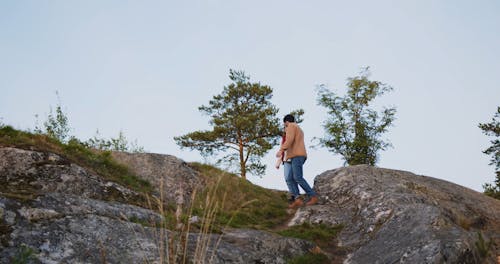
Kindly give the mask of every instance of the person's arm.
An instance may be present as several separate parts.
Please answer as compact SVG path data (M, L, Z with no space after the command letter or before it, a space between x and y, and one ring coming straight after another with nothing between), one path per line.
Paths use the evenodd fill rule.
M276 160L275 168L278 169L280 168L280 166L282 163L283 162L281 157Z

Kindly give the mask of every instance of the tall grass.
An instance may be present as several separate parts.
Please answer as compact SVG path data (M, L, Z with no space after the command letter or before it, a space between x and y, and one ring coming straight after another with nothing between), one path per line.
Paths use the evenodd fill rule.
M283 223L288 217L286 213L286 193L278 191L270 191L250 183L233 174L228 173L211 166L197 163L189 164L199 172L205 184L193 192L187 206L180 204L168 204L163 193L156 197L150 196L149 207L162 215L164 220L160 222L150 222L155 231L154 239L158 249L159 263L212 263L215 259L217 250L224 235L224 230L230 227L242 227L269 230ZM160 190L164 190L162 181L160 180ZM190 221L194 218L198 218L198 222ZM182 191L177 194L182 195Z
M239 177L234 174L228 173L212 166L198 163L189 163L192 167L198 170L206 183L207 188L200 192L193 202L194 209L194 214L198 214L207 209L205 200L208 195L218 201L225 201L219 204L221 211L215 216L214 223L215 226L225 225L229 222L229 227L240 228L250 228L262 230L271 230L286 221L289 217L286 211L287 205L287 201L286 192L266 189L255 185Z
M156 211L163 216L163 221L158 222L152 221L150 226L153 227L153 238L157 246L158 254L158 263L164 264L193 263L212 263L216 255L217 249L222 239L223 234L214 235L230 225L231 221L239 210L232 211L232 216L222 227L217 219L227 199L227 192L221 197L218 196L218 190L221 185L222 178L219 178L215 184L207 187L201 191L195 190L191 197L191 201L204 198L203 209L195 214L194 212L195 204L191 202L188 208L183 207L182 204L177 204L174 208L166 203L164 192L162 191L159 197L150 196L148 200L151 209ZM195 216L200 218L200 223L195 223L190 220ZM246 206L256 201L248 201L239 207ZM160 180L160 190L164 190L163 185L163 180ZM145 259L146 264L150 261Z

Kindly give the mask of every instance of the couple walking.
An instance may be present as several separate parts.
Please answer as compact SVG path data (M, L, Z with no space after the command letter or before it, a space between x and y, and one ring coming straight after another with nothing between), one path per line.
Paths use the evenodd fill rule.
M317 195L303 177L303 164L305 163L307 156L304 140L304 134L302 130L295 122L295 117L289 114L284 117L283 121L285 126L285 132L282 139L282 143L279 150L276 155L277 159L276 168L279 169L280 165L283 164L285 180L287 184L291 197L289 208L295 208L303 205L304 201L299 196L300 194L298 186L300 185L310 199L305 205L312 205L317 203L318 201Z

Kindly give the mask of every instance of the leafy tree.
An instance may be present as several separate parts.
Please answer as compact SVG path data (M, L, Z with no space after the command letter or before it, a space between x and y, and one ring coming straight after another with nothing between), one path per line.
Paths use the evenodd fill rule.
M213 97L208 106L199 107L200 111L210 116L209 124L213 126L212 130L196 131L174 138L177 144L183 148L196 149L204 156L209 156L215 153L230 153L218 160L218 163L226 163L233 167L238 168L242 178L246 178L247 172L256 175L263 175L266 166L260 162L260 158L277 143L278 139L282 132L280 121L277 117L278 109L269 101L272 97L272 88L268 86L250 82L250 78L242 71L230 70L229 77L232 83L224 87L222 93Z
M500 107L498 107L496 112L491 122L489 123L479 124L479 128L488 136L492 136L494 138L491 142L492 146L491 146L482 152L488 155L491 155L490 165L495 165L496 175L495 185L487 183L483 185L484 190L486 194L500 200Z
M392 124L396 112L396 108L384 108L380 113L369 108L371 102L377 97L392 90L393 88L381 82L369 80L370 72L368 66L360 72L359 76L348 78L347 87L347 94L343 97L338 96L337 94L327 89L325 85L320 85L318 89L318 97L317 104L328 109L328 119L324 122L323 126L326 133L325 137L319 139L319 145L325 147L334 153L340 154L348 165L366 164L375 165L378 160L378 150L384 150L392 145L381 139L381 135L387 131L388 127Z
M67 142L70 136L69 133L71 129L69 123L67 115L63 112L58 92L56 90L56 94L58 98L58 103L54 114L51 106L50 108L50 112L48 116L46 121L44 121L43 125L43 129L39 128L37 124L34 131L41 134L44 133L51 137L60 141L61 142ZM35 116L38 118L38 115Z

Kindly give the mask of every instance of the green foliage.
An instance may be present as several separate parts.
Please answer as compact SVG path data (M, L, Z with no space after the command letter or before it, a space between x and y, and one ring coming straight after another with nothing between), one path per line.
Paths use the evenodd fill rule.
M151 224L151 221L147 221L143 219L139 219L138 217L134 216L130 217L129 217L128 221L134 223L139 224L145 227L146 227L155 226Z
M322 254L318 254L308 253L308 254L294 258L286 262L289 264L326 264L331 263L331 262L326 255Z
M490 249L492 246L493 242L492 240L488 241L485 241L481 233L477 231L478 239L475 243L477 249L481 257L483 258L487 257L490 251Z
M199 107L200 111L211 117L209 123L213 126L212 130L192 132L174 139L180 147L198 150L203 156L211 156L215 153L230 153L217 161L221 164L226 164L233 168L238 168L241 177L246 178L247 172L256 175L262 175L265 170L265 165L261 163L260 158L276 144L281 133L280 123L277 115L278 109L269 101L272 97L272 88L268 86L250 82L250 78L241 71L230 70L229 77L232 83L224 87L223 92L213 97L208 106Z
M396 108L384 108L380 113L369 108L372 101L377 97L392 90L393 88L378 81L373 81L369 80L370 70L368 67L361 71L359 76L348 78L347 89L347 94L343 97L338 96L337 94L327 89L324 85L320 85L318 89L318 105L327 108L329 117L325 122L323 126L327 135L323 138L319 139L319 145L323 146L333 153L340 154L348 165L366 164L375 165L378 160L378 151L387 149L391 144L381 139L381 135L387 131L388 127L392 124L396 112Z
M46 134L49 136L62 142L67 142L70 136L69 133L71 129L69 123L67 115L63 112L58 93L57 91L56 94L58 97L58 103L54 114L52 110L52 107L50 107L50 112L46 121L43 122L44 128L42 129L37 126L35 128L35 132L41 134Z
M330 226L325 224L316 224L304 223L300 225L293 226L285 230L278 232L280 235L308 240L319 244L324 243L327 241L333 240L336 236L338 232L342 230L343 226L341 225Z
M5 126L1 126L0 129L1 134L0 135L5 136L3 137L15 138L19 135L20 131L17 130L12 127L12 126L7 125Z
M12 259L12 264L23 264L30 263L31 260L35 260L34 250L31 248L23 244L21 247L19 247L17 255Z
M489 142L492 144L490 147L483 151L484 154L491 155L490 165L495 165L496 176L495 183L491 184L487 183L483 185L484 190L485 194L500 200L500 107L498 107L496 112L491 122L489 123L480 123L479 127L485 135L493 137L493 139Z
M105 151L119 151L137 153L144 153L144 148L138 145L137 141L129 142L121 130L117 138L112 138L108 140L103 138L99 134L99 130L97 130L95 135L84 143L87 147Z
M316 224L304 223L301 225L293 226L287 229L278 232L279 235L285 236L308 240L315 243L321 247L330 247L334 244L334 240L339 232L342 230L343 226L341 225L330 226L325 224ZM288 261L287 263L330 263L328 257L323 254L319 253L311 253L298 257Z
M33 149L39 151L53 152L81 166L89 169L109 180L125 185L137 191L148 193L152 191L150 183L136 176L132 173L124 166L118 163L113 160L109 151L95 151L88 148L76 138L72 138L65 144L56 139L43 134L34 134L14 129L10 126L5 126L0 129L0 146L9 146L27 149Z
M485 194L496 199L499 199L500 201L500 187L498 178L499 179L500 177L498 172L497 174L497 178L495 181L496 186L490 183L487 183L483 184L484 194Z

